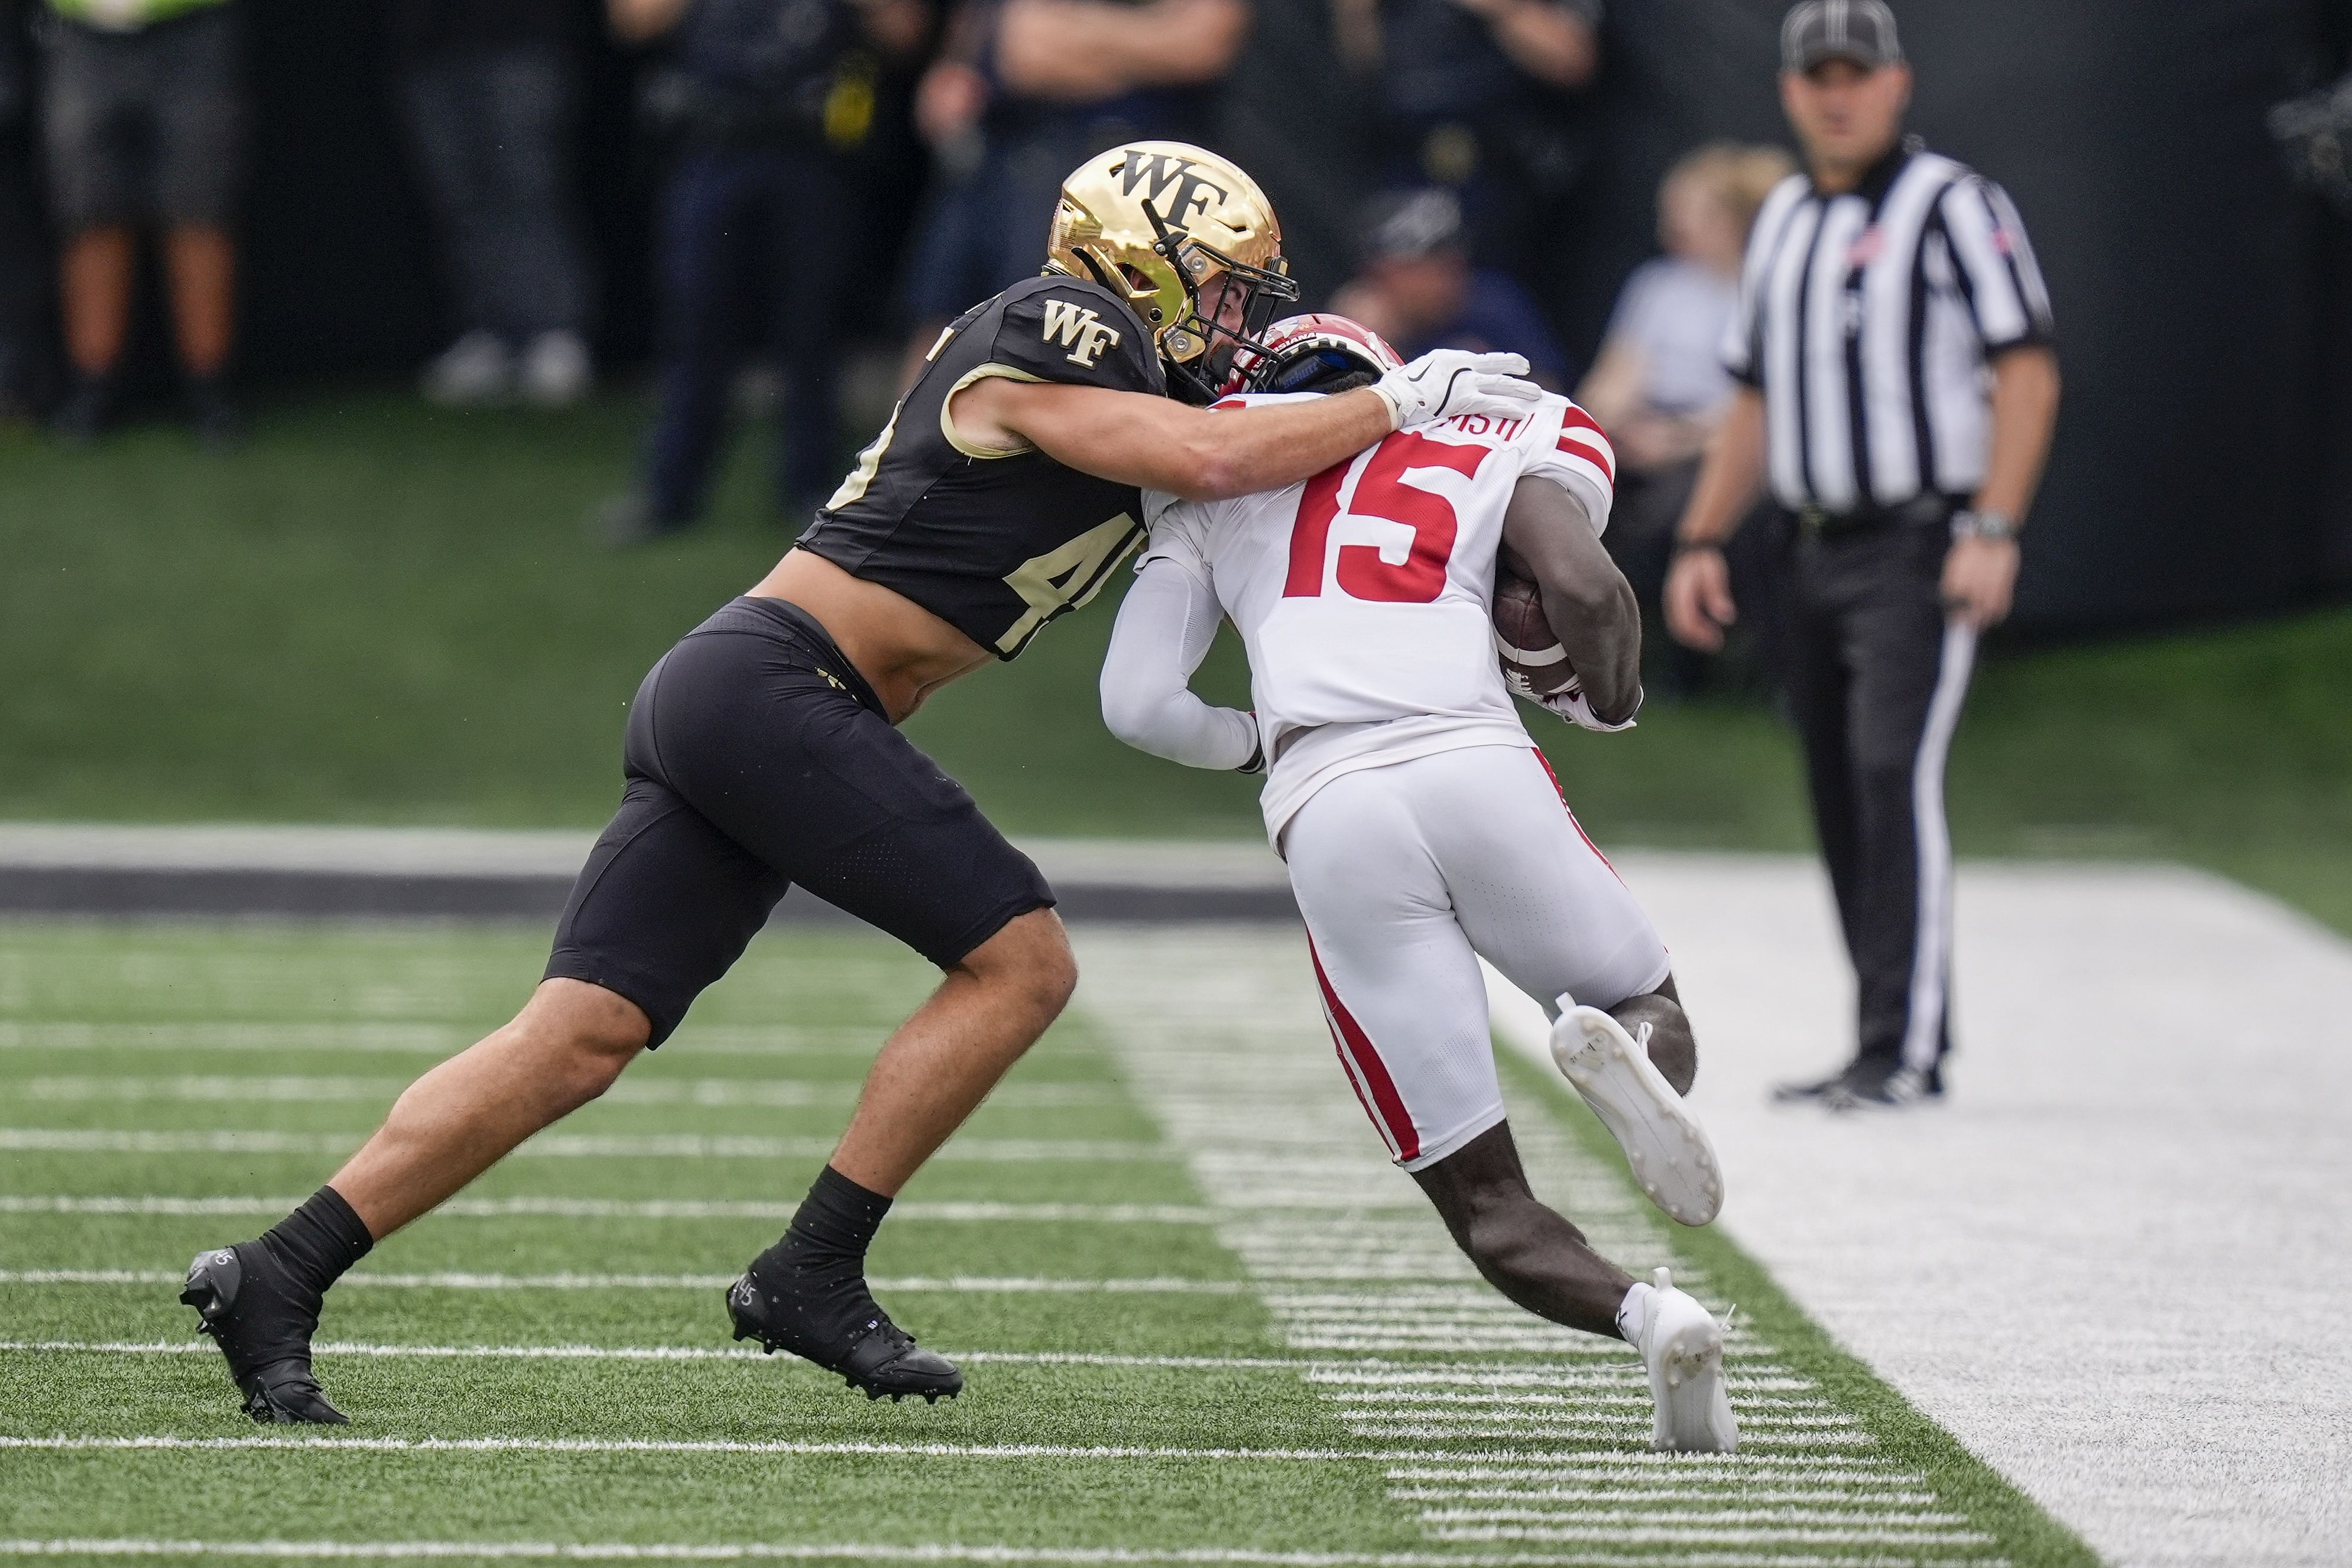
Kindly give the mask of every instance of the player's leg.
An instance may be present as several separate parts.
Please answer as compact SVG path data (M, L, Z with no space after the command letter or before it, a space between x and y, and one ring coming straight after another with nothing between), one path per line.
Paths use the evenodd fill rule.
M1324 788L1293 819L1284 838L1293 884L1313 940L1318 977L1340 1061L1393 1154L1427 1193L1455 1241L1484 1277L1515 1302L1556 1322L1630 1341L1643 1353L1658 1401L1657 1446L1717 1450L1734 1447L1737 1435L1720 1378L1721 1331L1699 1304L1662 1277L1640 1285L1594 1251L1577 1227L1533 1197L1505 1119L1488 1030L1484 979L1433 851L1434 822L1462 815L1459 772L1451 753L1345 776Z
M1394 1156L1431 1197L1457 1245L1497 1290L1533 1312L1591 1333L1608 1334L1633 1281L1593 1252L1578 1228L1533 1197L1508 1129L1493 1054L1484 977L1432 848L1429 819L1461 809L1454 752L1341 776L1319 790L1292 819L1283 841L1295 892L1310 935L1318 986L1342 1067Z
M1432 758L1426 786L1454 807L1428 811L1428 835L1457 915L1473 946L1517 987L1542 1001L1555 1018L1550 1051L1560 1069L1618 1140L1638 1181L1662 1209L1684 1224L1706 1224L1719 1208L1723 1184L1710 1142L1681 1097L1696 1071L1696 1043L1686 1017L1672 992L1668 955L1644 911L1574 820L1539 753L1531 747L1480 747Z
M783 1237L751 1264L727 1299L738 1335L803 1355L874 1394L954 1394L962 1380L952 1364L916 1346L875 1301L864 1280L865 1253L896 1193L1059 1013L1075 983L1075 965L1043 877L982 815L969 795L887 722L856 672L811 623L784 640L698 633L679 645L645 727L668 781L736 842L817 895L908 943L943 970L940 988L883 1047L846 1134ZM721 615L792 622L795 613L772 601L742 601Z
M262 1238L198 1255L182 1295L224 1353L249 1414L258 1421L342 1421L312 1375L310 1348L327 1290L378 1240L435 1207L535 1133L602 1093L640 1051L667 1037L698 991L722 974L761 925L785 885L655 780L633 778L621 810L592 852L561 923L550 972L514 1020L423 1076L398 1099L382 1127L318 1193Z

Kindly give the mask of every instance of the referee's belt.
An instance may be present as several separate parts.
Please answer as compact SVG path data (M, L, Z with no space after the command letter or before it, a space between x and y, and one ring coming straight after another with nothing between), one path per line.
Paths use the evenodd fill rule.
M1838 512L1815 504L1807 504L1793 510L1797 524L1801 532L1817 537L1835 537L1887 527L1944 525L1967 503L1958 498L1930 493L1894 506L1875 506Z

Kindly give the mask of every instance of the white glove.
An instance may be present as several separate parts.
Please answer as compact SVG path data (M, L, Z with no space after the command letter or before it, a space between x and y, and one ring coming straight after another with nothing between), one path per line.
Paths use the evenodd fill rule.
M1599 733L1617 733L1636 727L1633 713L1621 722L1610 723L1598 717L1582 691L1580 680L1572 675L1566 685L1548 695L1538 695L1520 674L1515 671L1505 671L1506 685L1514 695L1533 702L1577 727ZM1633 713L1638 713L1641 698L1638 694Z
M1393 429L1472 413L1506 417L1527 417L1543 394L1540 387L1517 378L1528 371L1528 362L1519 355L1438 349L1383 375L1370 388L1390 404Z

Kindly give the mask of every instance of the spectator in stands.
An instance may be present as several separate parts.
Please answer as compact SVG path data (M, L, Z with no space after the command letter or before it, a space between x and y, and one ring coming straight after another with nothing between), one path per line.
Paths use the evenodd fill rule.
M1409 359L1438 348L1519 353L1529 361L1533 379L1551 389L1563 390L1570 379L1568 359L1527 289L1499 268L1474 265L1459 199L1451 189L1431 188L1378 197L1368 211L1360 272L1332 298L1331 308L1373 328Z
M1374 74L1381 112L1385 182L1395 186L1434 185L1452 190L1462 202L1472 250L1478 261L1533 280L1542 276L1562 218L1561 207L1591 161L1591 140L1582 97L1600 68L1600 0L1331 0L1347 54L1360 70Z
M74 382L55 425L61 439L85 444L101 434L116 414L117 376L129 335L140 232L158 227L187 411L200 441L215 451L236 444L242 425L226 382L235 329L236 247L230 232L244 162L246 104L241 84L236 15L229 0L47 0L58 16L45 88L44 114L52 211L63 240L59 285L65 339Z
M591 522L606 542L618 547L679 531L699 520L724 428L730 391L759 311L745 292L760 290L782 381L775 488L781 507L797 522L811 515L839 477L835 385L837 329L857 287L857 190L850 158L873 131L881 56L908 57L921 47L931 22L926 0L608 0L614 29L626 42L668 39L668 60L646 78L643 105L656 129L676 145L655 239L662 336L656 422L646 446L641 487L602 504Z
M1623 286L1596 361L1576 395L1611 434L1619 463L1617 498L1606 539L1612 554L1634 587L1654 633L1675 528L1696 481L1705 448L1730 401L1734 384L1719 360L1724 333L1737 313L1739 274L1749 226L1767 194L1794 166L1780 149L1717 143L1687 154L1670 170L1658 193L1659 241L1665 254L1637 267ZM1673 695L1696 682L1699 661L1663 635L1645 640L1654 663L1648 684L1654 695ZM1769 592L1753 578L1767 564L1754 553L1769 548L1768 528L1743 535L1743 603L1765 603Z
M916 121L942 171L912 251L904 308L912 323L908 380L949 319L1037 270L1036 256L1065 177L1089 156L1127 141L1157 138L1201 142L1207 138L1213 86L1232 65L1251 25L1249 0L962 0L950 18L944 48L917 89Z
M39 346L43 336L44 273L48 266L34 179L32 117L33 87L26 0L0 0L0 423L27 417L39 402L43 375Z
M584 335L591 292L567 152L576 96L574 7L564 0L394 0L390 14L398 99L437 235L454 301L458 337L425 371L421 389L433 401L454 404L495 402L514 395L539 406L575 402L591 386L592 363Z

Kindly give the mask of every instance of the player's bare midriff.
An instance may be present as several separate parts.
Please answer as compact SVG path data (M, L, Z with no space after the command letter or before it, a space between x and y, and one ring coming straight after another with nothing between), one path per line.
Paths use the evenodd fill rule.
M791 602L815 618L873 688L892 724L902 722L936 689L992 660L989 652L952 625L894 590L858 578L810 550L793 549L748 593Z

